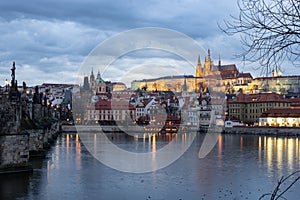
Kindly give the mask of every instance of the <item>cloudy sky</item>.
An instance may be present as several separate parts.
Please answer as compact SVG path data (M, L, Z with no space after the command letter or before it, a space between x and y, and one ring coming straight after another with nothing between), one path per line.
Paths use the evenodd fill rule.
M222 19L228 19L230 14L237 15L237 9L236 0L207 0L139 1L130 0L126 1L78 0L32 0L28 1L8 0L2 0L0 4L0 85L3 85L5 78L10 79L10 70L12 62L15 61L17 69L16 76L19 82L25 81L29 85L34 85L46 82L55 83L73 83L77 77L83 62L95 47L118 34L131 29L147 27L157 27L175 30L188 36L195 40L206 50L210 48L213 59L216 63L220 54L223 64L235 63L241 71L249 71L259 75L251 66L234 57L241 49L238 36L230 37L222 33L216 23L222 23ZM112 81L118 81L136 77L132 76L133 71L138 71L138 78L147 78L151 72L144 73L145 77L141 75L141 68L136 70L137 66L143 66L143 68L159 70L159 66L162 68L175 65L176 73L186 74L193 73L193 70L187 70L183 61L164 53L151 51L147 53L128 53L128 55L121 55L119 59L112 63L110 70L97 69L97 64L92 67L96 73L100 70L104 79L108 79ZM174 58L179 62L173 62ZM173 69L168 73L174 73Z

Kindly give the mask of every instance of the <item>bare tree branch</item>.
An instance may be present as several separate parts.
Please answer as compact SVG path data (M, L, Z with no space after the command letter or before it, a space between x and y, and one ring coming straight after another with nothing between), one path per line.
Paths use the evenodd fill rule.
M230 35L239 34L241 38L241 42L244 50L239 56L244 58L249 61L254 62L259 61L260 65L264 67L278 66L282 64L283 61L287 60L296 65L295 61L299 61L300 55L300 0L238 0L238 5L240 12L238 16L232 16L230 21L224 19L222 27L220 24L219 26L226 34Z
M262 195L259 199L260 200L264 199L265 197L270 196L270 200L286 199L288 199L283 196L287 191L291 189L292 186L296 184L296 182L298 182L300 178L300 170L296 171L284 178L283 176L281 177L272 193L267 193ZM291 181L284 189L283 186L286 182L288 182Z

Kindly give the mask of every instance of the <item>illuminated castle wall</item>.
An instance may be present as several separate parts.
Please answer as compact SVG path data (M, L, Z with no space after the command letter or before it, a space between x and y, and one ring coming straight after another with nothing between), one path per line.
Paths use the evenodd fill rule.
M176 92L182 92L183 90L184 80L186 80L187 90L189 92L205 92L207 87L206 82L211 76L216 75L221 77L222 76L228 77L235 76L231 74L237 74L238 72L235 65L221 65L220 58L217 66L214 65L214 61L211 59L210 50L208 50L208 54L205 58L203 68L201 63L200 56L198 57L198 61L195 72L195 76L191 75L185 76L184 75L178 76L169 76L152 79L135 80L131 82L131 89L135 90L140 89L146 86L148 91L156 91L154 90L162 91L166 91L170 90ZM223 86L223 83L219 84Z

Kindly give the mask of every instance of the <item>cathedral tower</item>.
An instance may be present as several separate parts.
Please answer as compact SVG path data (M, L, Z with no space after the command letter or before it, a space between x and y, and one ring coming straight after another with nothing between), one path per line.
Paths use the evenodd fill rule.
M200 59L200 54L198 57L198 61L196 69L196 77L203 77L203 71Z
M208 53L207 57L205 57L204 67L203 72L204 76L207 76L213 73L211 73L212 71L212 69L214 65L213 61L211 60L210 53L210 49L208 49Z

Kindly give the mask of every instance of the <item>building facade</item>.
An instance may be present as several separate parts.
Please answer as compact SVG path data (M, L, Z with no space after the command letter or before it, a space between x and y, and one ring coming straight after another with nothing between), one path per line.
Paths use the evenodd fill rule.
M266 92L275 92L280 94L284 94L291 97L293 96L295 97L299 97L300 95L300 76L274 76L270 77L259 77L254 79L246 85L233 85L234 91L237 91L242 90L244 94L245 93L253 94L257 93Z
M293 107L289 108L279 108L271 109L263 113L259 118L259 126L265 126L284 127L300 127L300 107L295 108Z
M205 92L211 85L219 87L227 85L230 82L234 82L237 77L239 73L237 67L233 64L225 65L221 65L220 57L217 65L215 65L211 57L210 51L209 49L207 55L204 60L204 64L201 63L200 56L198 57L198 61L196 66L195 75L187 75L169 76L152 79L135 80L131 82L131 89L134 90L140 89L146 87L148 91L166 91L181 92L184 90L183 86L185 80L188 93L189 92ZM213 83L209 81L218 81ZM244 77L240 77L241 80ZM224 90L223 88L219 90Z
M227 100L228 112L228 116L233 116L239 119L243 123L250 124L254 124L259 122L259 117L265 112L271 109L276 108L287 108L291 107L294 103L300 102L300 99L298 98L291 99L285 98L281 95L274 93L263 93L259 94L239 94L231 99Z

